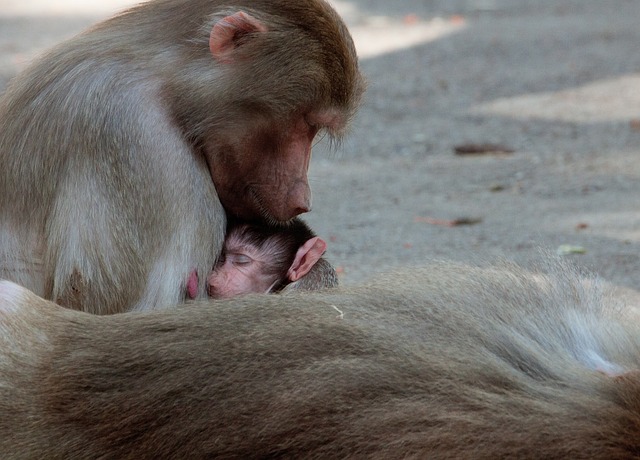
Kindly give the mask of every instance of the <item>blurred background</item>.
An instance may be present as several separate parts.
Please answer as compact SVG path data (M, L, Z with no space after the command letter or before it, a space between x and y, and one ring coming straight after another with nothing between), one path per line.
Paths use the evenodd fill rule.
M304 217L329 244L327 256L338 269L343 283L348 284L395 266L422 265L435 258L481 262L505 257L530 266L539 258L541 250L556 253L602 276L631 295L640 288L640 5L636 0L535 0L397 0L343 0L331 2L348 22L370 87L348 138L335 149L321 140L315 149L310 174L314 196L314 210ZM0 0L0 90L39 53L115 12L136 3L124 0L95 2L80 1Z

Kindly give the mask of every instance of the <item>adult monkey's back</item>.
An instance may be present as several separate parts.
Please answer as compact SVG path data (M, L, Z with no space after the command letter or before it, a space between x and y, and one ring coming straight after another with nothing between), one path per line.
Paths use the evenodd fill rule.
M58 307L9 282L0 282L0 458L21 459L129 458L136 459L172 458L455 459L637 459L640 452L640 325L592 280L584 280L568 267L558 264L545 276L507 265L482 268L440 263L424 269L414 268L361 285L310 293L244 296L161 311L97 316Z
M224 209L243 218L285 221L310 209L310 192L306 178L312 140L320 129L339 136L358 103L363 87L351 38L336 13L323 0L273 1L160 0L146 3L100 24L50 52L13 81L0 103L0 278L8 278L68 307L103 313L176 304L183 298L185 283L195 271L200 275L199 294L204 294L204 280L221 249L225 224Z

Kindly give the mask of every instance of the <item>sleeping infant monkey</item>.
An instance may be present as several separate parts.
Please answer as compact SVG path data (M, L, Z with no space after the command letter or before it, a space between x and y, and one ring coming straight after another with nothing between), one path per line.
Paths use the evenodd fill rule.
M219 261L207 278L208 292L211 297L219 299L250 293L273 293L280 292L284 289L313 290L337 286L338 282L335 270L322 256L326 249L326 242L314 234L307 224L296 217L286 226L270 226L263 224L230 221L227 226L225 242Z

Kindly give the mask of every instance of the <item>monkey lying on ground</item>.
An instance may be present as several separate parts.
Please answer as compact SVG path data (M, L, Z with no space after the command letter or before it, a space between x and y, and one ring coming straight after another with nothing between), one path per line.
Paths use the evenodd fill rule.
M283 223L311 208L311 194L307 177L312 145L319 131L340 138L357 107L364 86L351 36L335 11L324 0L151 0L101 23L50 51L12 81L0 102L0 277L12 280L61 305L94 313L109 313L174 306L186 297L186 283L196 280L198 297L206 296L206 276L215 264L224 240L225 211L244 219Z
M332 266L322 256L326 250L326 242L317 236L306 223L299 218L295 218L286 226L277 226L255 223L244 223L228 221L224 246L218 263L207 279L209 295L214 298L225 298L248 293L270 293L282 291L285 287L290 286L295 289L312 290L338 286L337 274Z
M0 458L276 458L328 458L367 457L390 459L421 458L476 459L480 458L613 459L640 457L640 328L600 292L597 285L560 266L548 277L531 274L511 265L482 269L456 264L437 264L428 268L391 275L360 286L285 296L253 295L161 311L98 316L60 308L11 283L0 282Z

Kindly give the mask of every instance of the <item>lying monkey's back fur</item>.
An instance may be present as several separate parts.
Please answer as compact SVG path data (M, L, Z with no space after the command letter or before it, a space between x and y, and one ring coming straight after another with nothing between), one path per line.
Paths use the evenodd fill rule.
M550 276L536 275L509 264L486 268L444 263L383 277L369 284L317 293L249 296L227 301L195 304L168 311L99 317L58 308L11 285L0 285L0 457L233 458L268 457L315 458L373 457L378 458L631 458L640 456L640 327L599 290L597 281L586 280L563 266L554 267Z

